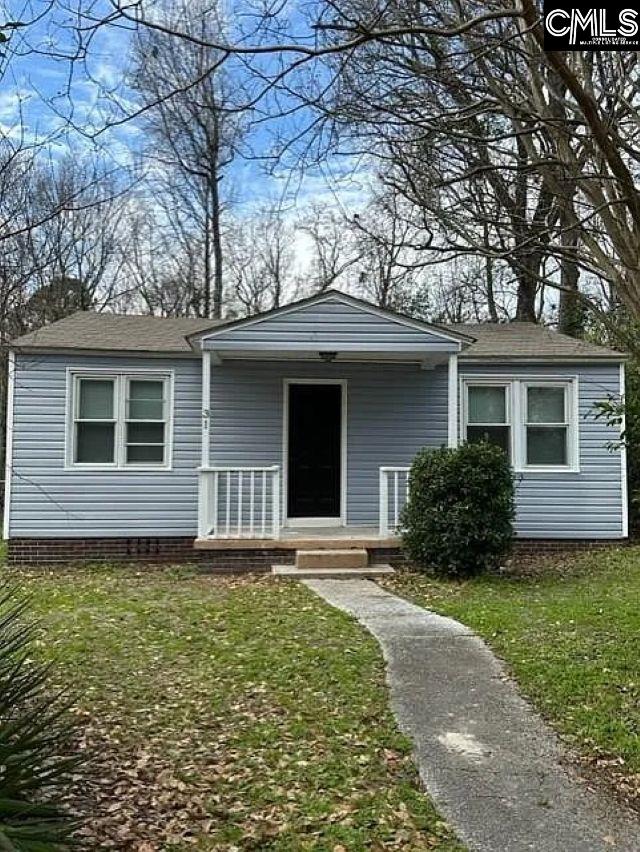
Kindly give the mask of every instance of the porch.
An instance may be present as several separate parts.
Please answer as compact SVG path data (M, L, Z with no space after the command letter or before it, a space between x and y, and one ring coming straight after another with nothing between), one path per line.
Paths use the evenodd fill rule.
M196 539L194 545L196 549L207 550L257 550L268 549L281 550L318 549L396 549L400 543L400 536L393 534L382 536L377 527L366 527L349 526L337 528L323 529L319 528L299 529L295 530L283 528L277 538L218 538L210 536Z
M457 443L457 357L463 342L461 337L333 293L250 320L228 325L204 335L198 342L202 351L202 456L199 470L198 533L195 545L198 549L225 550L380 550L398 547L402 511L407 498L409 467L420 447Z
M282 488L280 467L272 466L252 468L214 467L199 470L199 533L194 546L199 549L254 549L275 548L285 550L295 550L309 548L327 549L344 548L396 548L399 544L401 514L407 499L409 467L382 466L379 470L378 513L378 525L323 525L320 518L310 526L283 524L280 500Z
M277 538L237 537L237 530L232 532L229 538L208 536L194 540L195 549L217 555L242 554L245 559L250 554L259 554L265 565L274 574L282 577L297 578L329 577L338 578L361 577L372 578L393 573L392 564L401 559L400 538L395 529L381 535L379 527L355 526L281 528Z

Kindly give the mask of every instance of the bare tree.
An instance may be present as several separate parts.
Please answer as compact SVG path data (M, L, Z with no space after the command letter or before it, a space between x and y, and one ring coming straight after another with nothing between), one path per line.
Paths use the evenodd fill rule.
M23 87L26 59L36 57L38 61L67 62L69 70L83 55L74 48L67 53L54 32L56 3L37 4L28 2L14 6L4 4L0 16L0 71L6 107L0 127L0 419L1 423L0 462L4 471L5 419L7 396L7 343L16 335L77 309L108 302L117 278L113 231L108 230L115 224L108 212L124 189L116 170L90 164L77 152L67 159L61 156L61 145L67 145L76 129L72 117L59 113L55 99L65 97L65 83L48 97L35 88L31 94L30 107L33 111L37 102L40 119L49 111L56 121L43 127L23 114L23 95L18 90L18 79ZM66 95L70 92L72 74L66 77Z
M24 329L54 321L75 310L101 309L113 303L127 286L122 276L123 258L127 250L127 229L124 217L130 183L123 175L111 171L98 159L69 156L49 160L34 171L29 186L29 207L33 210L32 219L45 218L40 226L30 231L23 245L31 258L32 271L20 320ZM74 206L65 205L68 198L75 198ZM57 211L55 215L43 218L51 210Z
M563 207L560 220L561 230L559 239L562 252L560 263L560 286L558 316L558 328L561 332L580 338L584 333L585 329L587 302L580 290L580 266L578 258L579 231L573 225L575 218L575 211L570 216Z
M144 125L149 138L147 153L157 164L150 177L157 193L165 196L165 207L171 207L173 221L170 230L176 231L175 220L181 219L180 230L195 236L202 253L195 280L200 282L197 312L200 316L221 318L223 301L223 219L230 189L223 189L226 170L238 152L245 129L245 118L236 108L234 92L238 85L221 70L222 55L201 43L208 38L220 36L224 30L222 14L217 5L201 0L178 3L165 2L156 12L166 28L179 27L199 42L174 39L157 30L139 31L134 43L135 70L131 82L145 104Z
M0 325L3 342L18 334L59 318L75 310L104 307L110 303L124 284L120 275L122 251L121 239L124 232L121 209L129 183L94 159L71 158L43 159L41 151L39 156L22 154L14 160L12 166L1 171L4 184L0 193L0 284Z
M202 311L202 233L172 207L170 195L161 195L157 200L143 195L140 203L133 204L127 219L129 230L128 249L123 258L124 273L129 282L129 292L127 298L121 301L122 307L145 311L162 316L200 316Z
M543 176L532 167L532 155L519 140L513 118L494 109L481 112L474 107L474 97L485 95L488 84L463 50L458 57L456 41L413 33L405 38L373 40L344 61L342 56L330 59L340 84L327 91L320 108L337 137L369 152L380 165L382 179L393 195L405 199L406 235L421 261L448 263L460 255L480 257L509 264L517 285L516 318L536 321L539 285L550 239L558 219L558 208ZM346 0L338 4L339 20L346 26L349 21L374 22L408 26L420 10L397 0L382 4L376 0ZM430 4L424 15L439 16L444 27L448 2Z
M295 236L294 227L285 217L279 204L262 205L254 212L237 218L228 232L227 263L227 276L231 289L229 299L236 313L250 315L260 311L279 307L286 300L295 297L298 287L294 263L293 247Z
M367 297L380 305L417 317L446 322L506 321L514 314L518 296L518 284L507 264L497 262L489 257L466 255L444 264L431 261L427 252L415 248L419 243L419 235L405 200L387 192L370 203L362 214L355 217L353 225L361 256L357 267L358 287Z
M312 291L323 291L339 283L359 260L358 247L345 230L345 217L338 211L318 203L312 203L297 221L297 229L309 239L311 251L309 283Z
M295 15L287 2L261 11L252 6L234 17L233 27L203 34L158 13L156 4L121 4L115 0L108 16L79 4L78 40L85 51L94 33L106 26L131 26L144 33L169 39L175 54L183 44L210 54L214 60L159 93L163 104L198 85L201 80L218 76L222 63L243 63L260 83L260 93L252 95L251 104L276 105L271 114L290 115L299 105L335 122L338 89L350 78L342 72L373 53L378 75L367 74L370 86L361 92L379 130L396 129L398 143L410 142L409 152L419 150L430 133L446 134L469 151L472 141L481 144L476 159L449 175L443 168L438 191L459 192L460 202L480 185L493 207L487 216L490 249L484 243L483 227L477 236L468 228L462 241L456 233L462 203L425 243L424 250L436 254L444 247L450 255L477 254L476 241L484 256L526 272L530 296L523 295L517 314L531 317L531 288L537 277L540 288L563 288L562 259L570 256L584 279L596 275L634 317L640 316L640 191L637 180L640 88L636 52L544 52L539 3L534 0L470 0L438 0L429 4L358 2L351 0L319 0ZM415 111L415 93L424 90L425 82L435 88L430 116ZM384 81L393 60L396 84L414 98L391 101ZM468 99L452 94L450 79L462 75ZM317 145L336 141L330 126ZM507 239L500 239L491 219L498 219ZM498 185L512 175L506 197ZM482 132L475 141L473 121L480 123ZM569 228L573 235L568 245L561 235ZM298 126L294 135L300 140L305 131ZM310 63L326 62L325 72ZM445 227L446 244L437 243ZM389 157L389 148L381 145L383 156Z
M446 133L467 147L473 141L475 121L481 123L478 157L453 175L442 174L441 188L469 191L482 173L489 197L499 202L492 215L509 227L507 242L496 239L489 256L507 263L518 256L531 284L542 270L537 258L544 256L545 285L561 288L560 263L568 250L559 235L569 226L576 236L568 251L584 274L597 275L612 288L634 316L640 316L640 192L637 181L640 88L637 84L637 54L633 52L544 52L539 5L534 0L442 1L427 4L367 2L365 9L351 0L332 0L311 5L306 32L298 15L292 15L286 4L265 14L272 41L250 16L250 27L234 29L234 38L198 39L178 29L171 30L171 38L205 46L250 64L263 81L265 96L278 90L299 103L335 120L336 89L346 85L343 70L374 55L376 75L369 73L363 108L371 109L378 129L384 124L397 129L400 142L408 135L415 147L428 132ZM388 57L392 57L396 84L413 94L410 84L434 83L439 92L429 116L414 111L416 101L390 101L384 85ZM119 6L118 18L165 34L168 29L139 8ZM468 100L453 96L447 78L463 74ZM508 198L495 187L515 171L518 180L510 180ZM307 66L314 61L328 62L327 73L310 73ZM473 246L458 246L454 240L453 252L475 253ZM455 236L458 215L452 215L446 225ZM573 209L561 201L575 191ZM434 239L424 247L437 252L440 247ZM531 298L519 314L531 314ZM524 207L520 204L524 187L527 197ZM332 141L330 130L321 139Z
M565 305L576 300L576 269L595 274L607 282L636 316L640 315L639 239L640 201L637 179L640 92L635 53L544 52L537 6L530 0L524 0L520 9L500 0L487 4L444 0L424 5L347 1L336 4L326 25L326 46L333 45L331 68L338 69L340 82L323 100L322 109L332 123L344 102L351 112L346 119L369 129L369 137L384 141L381 150L370 149L390 165L393 184L415 202L416 209L438 217L437 232L425 216L425 250L450 257L464 253L480 254L508 263L519 282L517 317L534 320L539 314L533 299L536 286L552 286L570 293ZM347 55L342 49L361 34L365 41ZM488 228L489 246L482 232Z
M356 214L350 223L357 261L357 272L358 286L367 297L383 308L405 308L410 291L415 296L420 288L418 283L423 277L420 261L411 249L415 228L405 214L401 200L397 193L387 192L376 196L361 213ZM427 303L422 311L416 303L411 312L427 315Z

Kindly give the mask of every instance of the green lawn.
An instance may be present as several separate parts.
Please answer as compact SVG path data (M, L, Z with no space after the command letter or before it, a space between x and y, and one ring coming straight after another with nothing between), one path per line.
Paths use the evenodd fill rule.
M464 622L485 638L515 676L521 688L588 763L636 802L640 802L640 547L595 552L528 576L492 576L461 583L439 582L417 574L397 575L385 582L385 586L428 607Z
M44 623L39 652L56 662L56 681L74 687L92 778L78 793L77 805L90 816L85 833L89 848L143 852L197 850L440 850L458 852L462 849L419 788L408 741L398 733L389 710L383 663L377 644L353 621L326 606L299 584L260 579L219 579L199 576L187 570L102 569L9 574L33 594L33 607ZM464 583L439 582L411 573L387 579L384 585L435 610L456 617L483 635L512 671L523 690L595 770L640 802L640 547L596 553L529 576L486 577Z
M84 570L62 573L12 573L33 595L34 608L44 622L40 651L55 662L58 682L71 684L78 695L78 713L86 727L84 743L90 754L91 783L82 787L79 806L92 816L86 831L89 848L138 850L330 850L462 850L419 788L408 741L398 733L389 710L383 663L377 644L353 621L325 605L301 585L269 580L235 580L201 577L186 571Z

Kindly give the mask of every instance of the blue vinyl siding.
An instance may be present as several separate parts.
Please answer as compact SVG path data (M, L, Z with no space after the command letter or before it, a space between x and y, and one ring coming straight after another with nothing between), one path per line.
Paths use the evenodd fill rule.
M215 348L251 349L257 346L286 348L296 344L310 344L322 350L347 346L392 350L400 346L427 352L439 352L458 351L458 343L435 333L420 329L343 302L338 299L329 300L265 318L245 326L241 325L217 332L211 341Z
M495 365L470 365L460 362L460 379L481 375L496 375L525 380L532 377L577 377L579 392L579 473L559 473L527 472L516 474L517 535L526 538L617 538L622 536L622 476L620 452L607 446L618 439L617 431L595 416L594 402L619 393L619 364L531 366Z
M14 430L10 520L10 537L73 537L168 536L195 535L197 514L197 468L200 462L201 396L201 362L197 359L169 359L132 357L20 355L16 355L16 377L14 397ZM148 472L65 469L66 373L68 367L82 369L108 368L118 371L147 369L172 370L174 374L174 417L173 466L171 470Z
M200 434L201 364L199 360L17 355L10 535L14 537L127 536L196 535L197 517L197 469L200 462ZM348 523L376 525L378 517L378 467L382 465L408 465L419 447L447 443L447 368L427 372L410 365L287 364L280 362L230 361L212 369L212 465L282 465L283 437L283 378L347 378L347 405ZM146 368L171 369L174 373L174 411L173 470L152 472L64 470L67 367L82 369L108 368L122 371Z
M201 397L201 363L199 359L53 355L16 355L10 536L19 537L195 536L197 524L197 468L200 463ZM212 369L212 465L281 465L283 461L283 378L347 379L347 522L354 525L372 525L378 522L378 467L409 464L419 447L447 444L447 367L423 371L416 365L287 362L226 361ZM460 362L460 377L493 374L523 378L542 375L579 377L580 407L580 474L517 474L517 532L522 537L557 538L614 538L622 536L621 466L619 453L606 448L616 433L593 415L593 402L619 390L618 364L515 367L507 365L473 365ZM108 368L118 372L146 368L174 371L173 469L155 472L66 470L64 466L66 413L66 368Z
M447 368L424 372L416 365L321 364L241 361L228 361L212 369L211 465L283 465L283 405L284 379L347 379L347 523L355 525L378 524L378 467L409 465L417 450L424 445L439 446L447 442Z

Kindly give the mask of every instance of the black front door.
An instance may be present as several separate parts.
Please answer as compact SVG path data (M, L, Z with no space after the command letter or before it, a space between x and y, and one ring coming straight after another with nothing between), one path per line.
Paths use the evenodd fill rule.
M289 384L288 442L288 518L338 518L340 513L342 388L339 384Z

